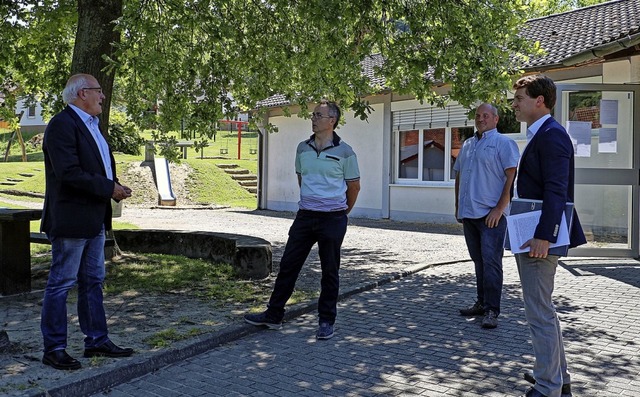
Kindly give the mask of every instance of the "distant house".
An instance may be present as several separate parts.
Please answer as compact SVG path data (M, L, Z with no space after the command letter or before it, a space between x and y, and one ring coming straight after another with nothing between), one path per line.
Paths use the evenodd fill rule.
M28 105L25 99L19 99L15 110L15 114L18 115L22 114L19 124L22 133L43 133L47 124L43 119L42 114L42 105L38 102L32 105ZM0 128L8 128L8 124L5 120L0 120ZM2 101L0 97L0 104Z
M528 21L521 33L529 39L539 41L546 54L530 59L525 68L527 74L543 73L554 79L559 89L555 117L567 126L580 153L576 160L576 207L592 242L611 255L638 256L639 237L640 119L640 0L618 0ZM462 142L473 128L473 121L467 119L465 108L456 103L450 103L444 109L421 104L413 98L390 92L367 96L374 110L365 123L347 111L345 116L346 124L337 131L355 150L359 157L362 189L352 216L411 221L454 223L454 175L451 169ZM311 134L309 121L298 117L286 117L282 107L289 104L283 96L275 96L261 102L269 111L265 121L275 125L279 132L264 135L260 168L259 204L261 208L276 210L296 210L299 193L293 162L296 144ZM383 86L384 81L374 76L373 67L384 61L380 56L375 55L363 62L364 73ZM520 131L505 131L523 148L526 142L525 127L521 126ZM299 109L293 107L289 109L294 116Z
M23 111L23 114L20 120L21 133L43 133L47 124L43 119L42 114L42 105L38 102L32 105L27 105L25 99L20 99L16 107L16 115Z

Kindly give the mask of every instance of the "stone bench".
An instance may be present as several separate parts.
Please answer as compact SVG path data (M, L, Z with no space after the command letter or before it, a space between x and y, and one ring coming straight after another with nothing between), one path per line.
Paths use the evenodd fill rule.
M47 237L45 233L39 233L31 232L30 235L30 242L32 243L43 244L51 244L50 240ZM111 247L115 245L115 241L111 238L107 237L105 240L105 247Z
M223 233L156 230L114 230L115 239L107 237L105 241L105 257L109 259L112 255L106 252L116 246L125 251L167 254L227 263L233 266L238 276L244 278L263 279L272 272L272 254L271 245L268 241L256 237ZM31 291L31 277L29 243L51 244L44 233L29 233L29 221L39 219L42 211L15 210L11 217L0 214L0 241L0 295L9 295ZM20 230L15 229L20 225Z
M212 232L193 231L157 230L114 230L114 235L119 248L124 251L176 255L213 261L227 263L233 266L239 277L245 278L260 279L267 277L272 272L272 255L271 244L266 240L255 237L242 235Z

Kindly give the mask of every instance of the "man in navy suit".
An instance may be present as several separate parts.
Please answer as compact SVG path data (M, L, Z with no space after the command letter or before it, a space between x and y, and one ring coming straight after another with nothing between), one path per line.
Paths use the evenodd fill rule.
M105 230L111 230L111 198L118 201L131 196L131 189L118 183L115 173L115 161L107 143L99 130L97 115L102 112L102 102L105 97L97 80L92 75L76 74L69 79L63 92L63 101L69 105L52 119L46 129L43 142L46 179L46 189L41 230L47 234L52 246L52 259L49 277L44 296L41 319L41 329L44 341L43 363L57 369L68 370L79 369L82 364L67 353L67 316L66 303L69 290L77 283L78 287L78 316L81 330L85 334L84 345L84 357L106 356L111 357L126 357L133 353L132 349L118 347L109 339L103 302L102 286L105 274L104 257Z
M543 200L542 213L532 239L528 240L521 248L530 248L528 253L515 254L522 286L525 314L530 330L535 359L532 381L535 385L526 392L525 397L571 397L570 381L560 326L552 299L555 275L559 256L548 254L549 245L556 242L563 212L567 202L574 202L574 152L572 143L566 131L550 114L556 102L556 86L550 78L540 75L522 77L514 84L515 94L512 106L518 121L527 123L527 144L522 155L517 173L516 194L522 198ZM570 247L587 243L575 211L570 232Z

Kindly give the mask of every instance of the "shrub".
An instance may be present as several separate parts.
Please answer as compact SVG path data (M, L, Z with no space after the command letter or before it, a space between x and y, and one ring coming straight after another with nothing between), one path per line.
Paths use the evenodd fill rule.
M114 152L120 152L132 155L141 155L141 147L144 143L144 139L140 135L135 125L130 121L129 121L124 113L119 111L112 111L110 118L109 136L108 140L111 147Z

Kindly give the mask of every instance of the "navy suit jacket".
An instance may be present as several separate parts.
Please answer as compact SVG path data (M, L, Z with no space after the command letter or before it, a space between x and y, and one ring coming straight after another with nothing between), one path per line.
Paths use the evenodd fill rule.
M91 133L78 115L71 107L67 106L64 110L52 118L45 131L43 145L46 179L46 189L41 228L48 236L70 238L91 238L97 236L104 225L106 230L111 230L111 199L116 181L115 174L115 162L111 151L109 151L115 182L108 179L98 147Z
M525 148L520 161L517 179L517 189L518 197L532 199L542 200L542 214L534 234L535 238L555 243L557 239L563 211L567 202L574 202L574 149L570 138L566 131L556 120L551 117L545 121L538 131ZM582 230L575 208L570 233L570 248L586 243L586 239Z

